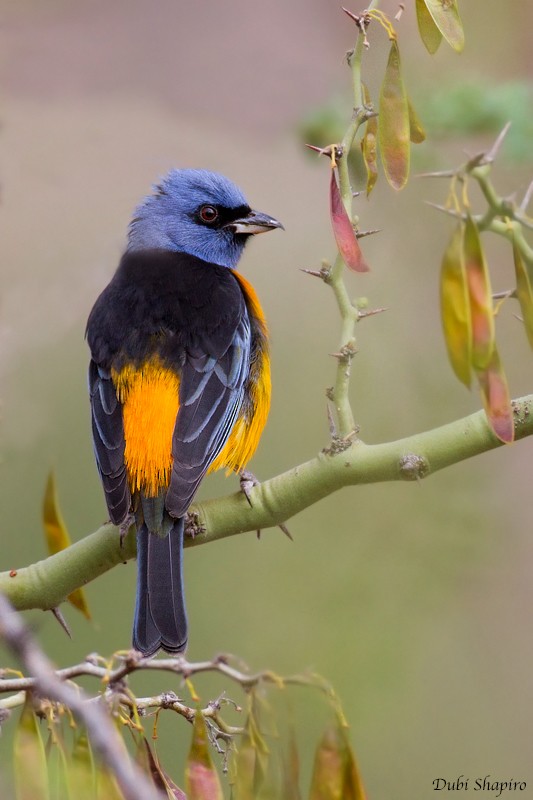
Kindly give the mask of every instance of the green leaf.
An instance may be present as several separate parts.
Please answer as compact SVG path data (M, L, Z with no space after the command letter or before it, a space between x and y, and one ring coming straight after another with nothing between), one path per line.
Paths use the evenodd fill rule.
M210 751L210 746L207 734L206 724L201 712L197 710L194 721L192 741L186 764L186 793L188 800L223 800L223 794L218 774L212 762Z
M49 554L53 555L68 547L72 543L59 506L55 477L52 469L48 476L43 501L43 525ZM86 599L85 592L81 589L77 589L66 598L75 607L90 621L91 616Z
M484 370L476 370L485 410L490 426L497 437L504 443L512 443L514 439L514 421L510 395L507 382L496 347L494 347L490 362Z
M416 0L416 9L419 32L423 43L430 54L434 54L437 50L442 40L442 35L435 23L426 5L425 0Z
M81 729L76 734L73 750L69 765L69 780L72 796L77 800L93 800L97 795L97 775L92 750L89 739L85 730Z
M49 724L50 734L50 738L46 746L48 770L48 776L50 797L54 800L74 800L73 796L70 789L69 776L69 768L64 746L59 729L61 723L54 720Z
M477 226L468 213L464 233L464 257L468 296L469 297L472 327L472 366L476 369L483 369L490 364L495 346L495 331L491 284L487 265L481 243L481 239Z
M457 6L457 0L424 0L427 8L437 28L448 43L457 52L462 52L465 43L463 27L459 14Z
M456 375L461 382L470 387L471 379L472 327L470 305L468 297L464 259L464 223L460 222L445 250L442 261L440 279L440 293L441 315L444 334L449 360Z
M25 701L14 736L14 768L16 800L48 800L49 796L48 787L48 771L43 741L41 735L38 718L33 710L30 693L27 693Z
M408 181L410 159L410 141L409 108L401 71L400 56L397 41L392 41L380 95L378 135L380 152L386 178L392 187L400 191Z
M520 250L514 240L513 243L513 251L516 280L516 293L520 306L527 337L530 345L533 349L533 290L530 272L524 261Z

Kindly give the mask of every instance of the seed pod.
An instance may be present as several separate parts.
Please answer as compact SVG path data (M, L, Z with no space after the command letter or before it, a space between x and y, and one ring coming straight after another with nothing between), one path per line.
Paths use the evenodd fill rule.
M389 56L381 89L380 96L378 136L381 158L387 180L392 187L398 190L402 189L408 181L410 158L410 132L408 103L402 76L400 58L397 42L393 40L391 44Z
M464 235L464 223L460 222L455 230L443 256L441 268L440 285L441 316L449 360L458 379L469 388L471 384L471 366L472 330L470 304L468 299L463 245Z

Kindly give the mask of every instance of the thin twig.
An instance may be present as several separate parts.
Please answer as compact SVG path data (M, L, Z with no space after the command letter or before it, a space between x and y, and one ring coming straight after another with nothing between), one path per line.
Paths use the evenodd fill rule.
M85 726L94 749L114 775L126 800L161 800L160 795L146 776L134 762L126 756L121 740L104 708L98 703L88 703L86 695L78 687L74 688L60 679L53 669L51 663L33 638L28 627L14 610L6 598L0 594L0 635L8 647L13 651L23 664L25 670L33 676L33 686L40 695L69 708L72 712Z

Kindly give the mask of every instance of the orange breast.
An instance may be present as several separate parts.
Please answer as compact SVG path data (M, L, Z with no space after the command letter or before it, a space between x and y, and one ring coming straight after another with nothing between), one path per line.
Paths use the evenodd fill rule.
M148 361L139 367L128 365L119 372L113 372L112 375L118 398L123 406L123 418L125 442L125 463L131 492L142 490L147 497L157 496L161 490L169 486L172 467L172 438L179 405L179 378L172 370L163 367L159 360Z

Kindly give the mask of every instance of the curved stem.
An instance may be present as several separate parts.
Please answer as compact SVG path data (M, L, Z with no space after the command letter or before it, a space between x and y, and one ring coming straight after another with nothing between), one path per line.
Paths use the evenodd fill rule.
M321 452L314 458L253 488L250 495L252 507L241 492L195 505L193 509L206 531L185 543L190 547L204 544L249 531L275 526L328 495L346 486L388 481L421 479L453 464L503 445L490 430L483 410L435 429L388 443L369 445L356 441L335 456ZM118 529L107 523L94 533L57 554L30 566L14 571L0 573L0 589L17 609L39 608L45 610L56 607L75 589L86 584L114 566L135 557L135 538L131 530L121 549ZM517 440L533 434L533 394L513 401Z

